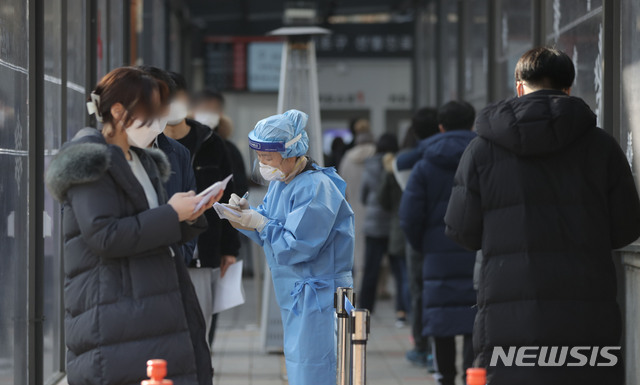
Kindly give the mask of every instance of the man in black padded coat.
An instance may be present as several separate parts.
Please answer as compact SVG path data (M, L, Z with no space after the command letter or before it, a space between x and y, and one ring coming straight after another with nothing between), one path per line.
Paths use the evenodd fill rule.
M615 140L596 125L596 116L583 100L569 95L575 76L574 64L567 55L555 49L537 48L524 54L517 64L515 73L518 97L490 105L479 114L476 124L478 136L465 151L456 174L453 190L445 219L447 235L469 249L482 250L484 256L479 275L478 308L473 334L477 366L486 367L490 385L623 384L623 366L619 349L601 350L606 346L620 346L621 316L616 299L616 276L611 252L636 240L640 234L640 202L628 162ZM508 355L510 347L528 347L523 367L497 357L493 347L501 347ZM544 365L554 354L559 366Z
M216 318L212 314L215 295L213 290L219 277L223 275L231 264L235 263L239 252L240 244L238 232L230 225L229 221L221 220L214 210L208 210L205 215L209 225L208 229L198 237L197 250L189 270L193 282L207 323L207 333L211 345ZM186 118L175 124L168 124L164 134L176 140L187 148L191 155L191 165L194 171L197 187L197 192L201 192L212 184L223 179L234 172L228 149L223 139L211 128L194 120ZM168 72L176 85L176 100L189 104L186 81L180 74ZM233 180L228 184L222 199L227 199L236 188Z

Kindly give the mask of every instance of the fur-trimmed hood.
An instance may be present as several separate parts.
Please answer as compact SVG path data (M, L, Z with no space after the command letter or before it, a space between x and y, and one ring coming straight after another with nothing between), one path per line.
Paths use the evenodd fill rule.
M67 192L72 186L98 181L111 167L113 155L121 152L117 146L107 144L101 134L94 128L84 128L69 142L64 145L50 164L45 174L45 183L50 193L57 201L64 202ZM171 173L171 166L166 156L162 151L155 149L144 149L132 148L135 152L148 154L157 166L160 178L163 183L169 180Z

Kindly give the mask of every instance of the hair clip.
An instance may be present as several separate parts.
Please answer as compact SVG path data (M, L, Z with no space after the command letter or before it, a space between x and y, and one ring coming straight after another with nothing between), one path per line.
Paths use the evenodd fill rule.
M97 121L101 123L104 121L99 113L98 109L100 102L100 95L96 94L95 92L91 92L90 96L91 100L91 101L87 102L86 104L89 115L95 114L96 118Z

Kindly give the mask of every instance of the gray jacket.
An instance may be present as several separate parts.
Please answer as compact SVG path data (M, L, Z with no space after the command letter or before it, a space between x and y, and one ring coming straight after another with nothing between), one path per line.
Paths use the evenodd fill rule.
M191 226L179 221L176 212L165 203L167 199L162 184L170 176L170 166L162 151L131 148L136 152L157 192L160 206L149 210L143 189L133 174L120 148L106 143L96 129L83 129L76 138L64 146L48 168L45 182L52 196L63 204L65 286L64 291L68 381L70 385L112 385L139 384L145 377L146 360L160 357L168 361L168 377L178 385L210 385L212 374L209 351L206 344L203 318L177 244L190 240L207 227L203 217Z
M383 154L377 154L366 160L361 187L361 201L366 207L365 215L364 232L367 237L385 238L390 236L390 223L392 219L391 213L383 208L378 198L379 185L383 182L382 177L384 173L382 161Z

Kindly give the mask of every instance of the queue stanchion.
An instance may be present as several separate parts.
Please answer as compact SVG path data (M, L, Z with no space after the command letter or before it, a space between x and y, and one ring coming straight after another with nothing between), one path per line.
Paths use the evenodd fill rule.
M366 309L355 309L351 311L352 349L352 385L366 385L366 346L370 330L370 312Z
M350 367L351 359L350 355L351 349L351 332L349 319L352 306L351 304L355 302L355 295L352 288L338 287L334 296L334 308L336 309L337 323L337 360L336 385L350 385Z

